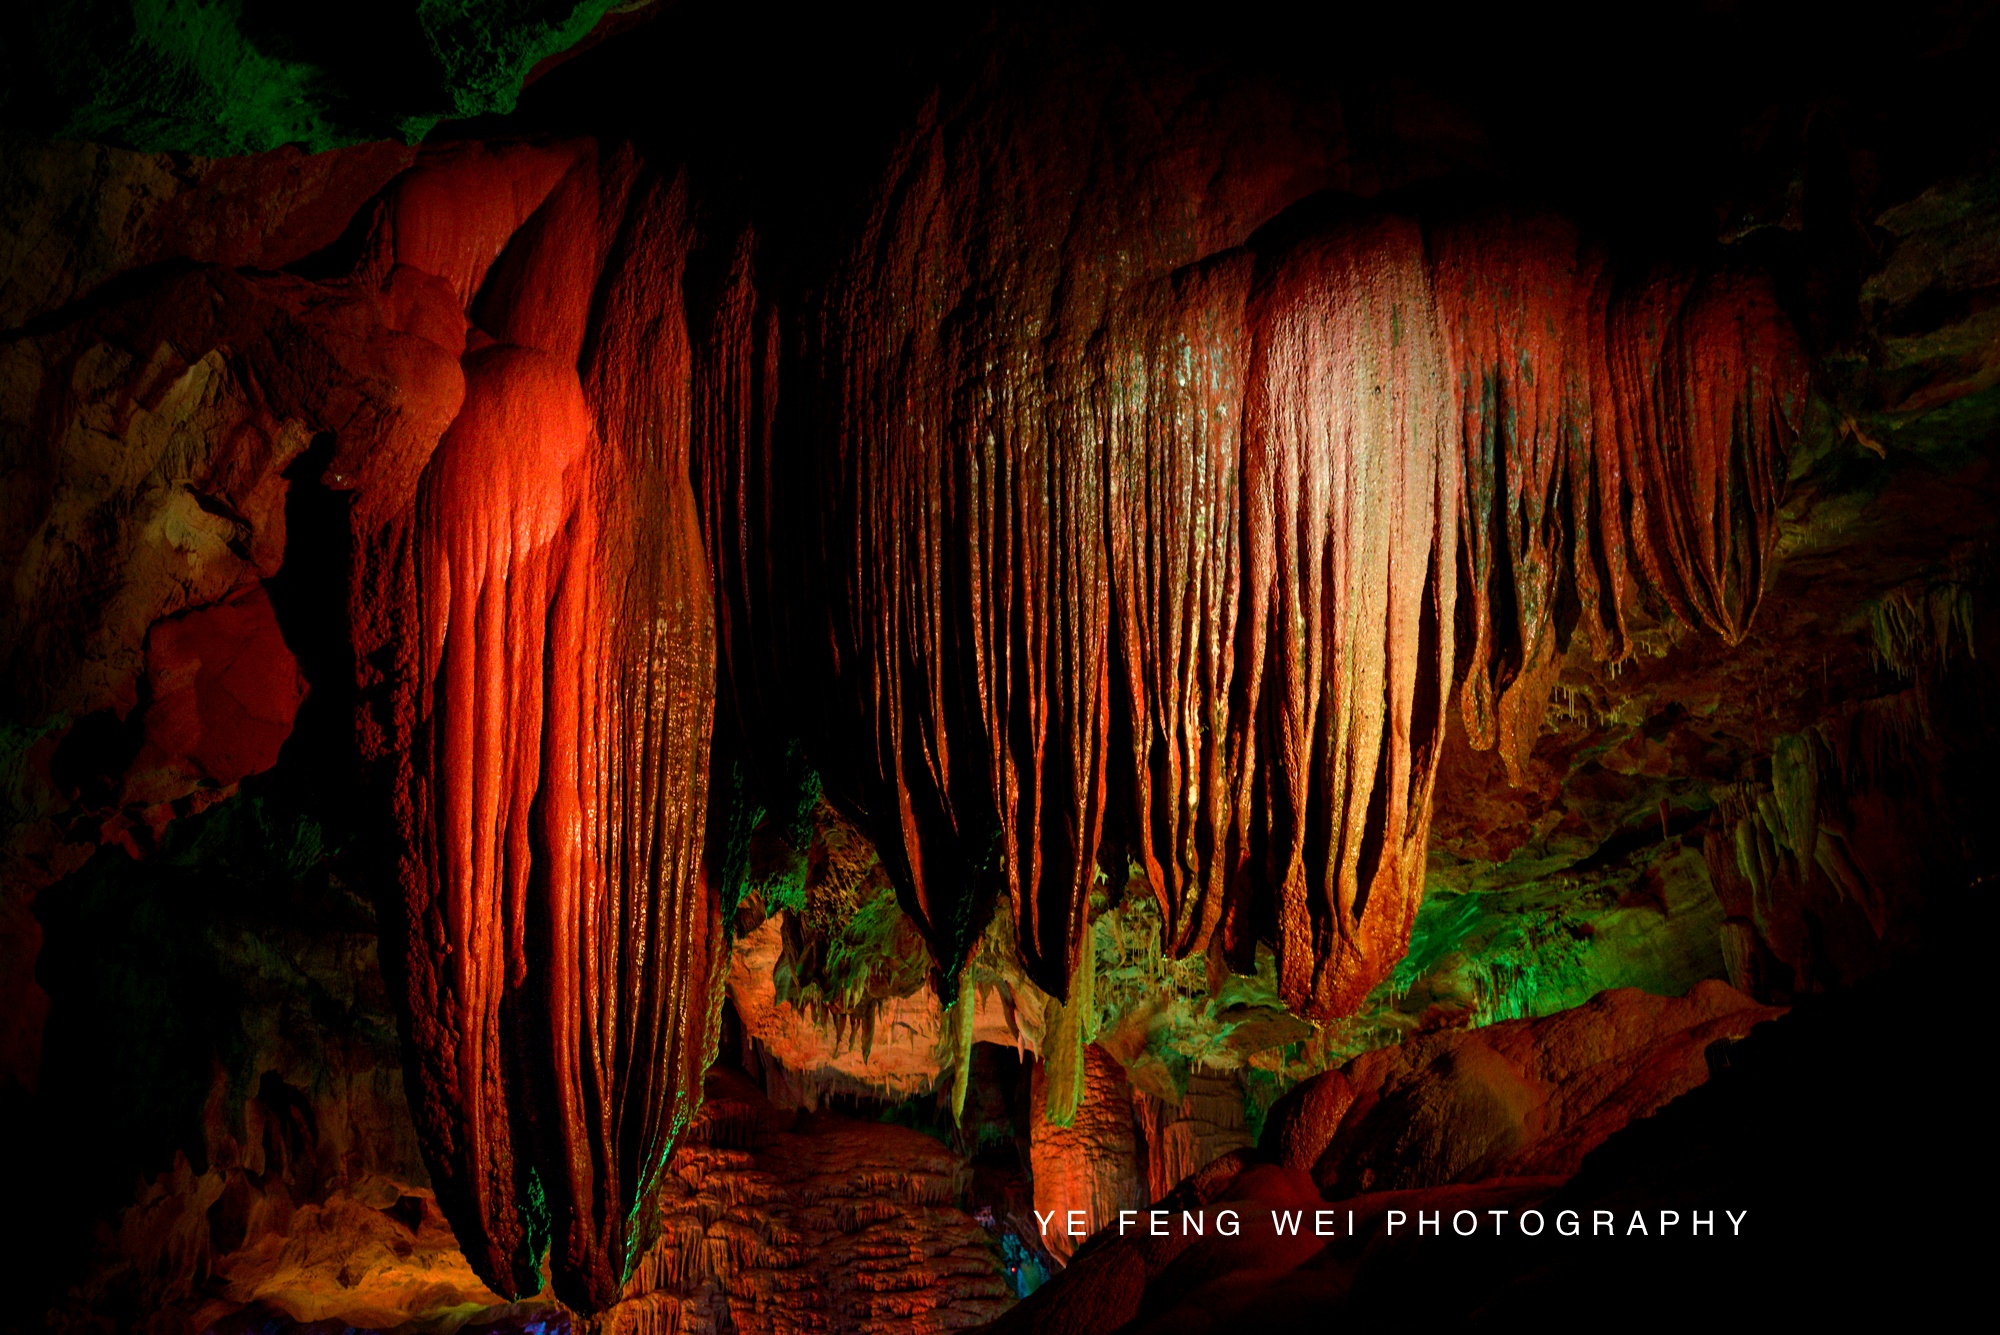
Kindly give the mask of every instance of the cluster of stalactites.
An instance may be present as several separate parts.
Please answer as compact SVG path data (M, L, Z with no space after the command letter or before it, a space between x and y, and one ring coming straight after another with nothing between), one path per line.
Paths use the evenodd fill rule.
M863 799L906 900L950 975L994 895L1012 899L1029 974L1061 998L1085 937L1093 881L1109 850L1129 858L1161 904L1167 948L1179 955L1215 946L1236 962L1271 939L1287 1004L1316 1017L1349 1012L1401 957L1420 894L1436 760L1454 701L1474 747L1498 747L1518 774L1572 634L1614 660L1629 652L1628 622L1642 605L1738 640L1761 593L1805 371L1796 337L1762 282L1736 274L1619 273L1559 218L1494 213L1431 223L1365 210L1147 276L1130 251L1073 242L1094 221L1082 204L1061 244L954 248L971 201L914 168L836 291L827 367L835 440L822 482L837 701L857 717Z
M363 614L395 621L415 650L399 672L391 733L402 844L403 950L411 1106L441 1203L477 1273L502 1294L537 1290L544 1247L559 1295L587 1311L609 1306L649 1241L650 1199L675 1139L696 1106L711 1033L719 918L701 869L716 650L709 581L689 472L689 344L679 288L687 244L680 191L643 171L629 154L572 146L469 151L430 157L389 190L366 271L420 297L405 323L463 356L464 404L420 475L396 537L368 545L393 555L357 592Z
M1798 429L1805 390L1805 356L1767 281L1746 274L1663 268L1624 274L1558 216L1490 211L1432 224L1426 230L1431 276L1451 361L1464 481L1461 491L1460 709L1468 741L1477 749L1498 748L1511 776L1520 777L1569 639L1580 628L1595 655L1614 662L1630 653L1629 619L1644 603L1735 644L1746 633L1763 589L1791 439Z

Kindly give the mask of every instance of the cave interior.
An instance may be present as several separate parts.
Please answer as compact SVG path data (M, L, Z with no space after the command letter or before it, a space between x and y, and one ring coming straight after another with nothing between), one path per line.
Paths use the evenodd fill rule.
M1633 8L1052 5L807 8L669 0L66 1L0 18L0 768L0 1123L17 1226L8 1331L1217 1332L1382 1321L1531 1321L1559 1311L1672 1328L1950 1311L1977 1277L1951 1258L1981 1210L1984 943L2000 860L2000 610L1993 607L2000 512L2000 6L1985 0L1855 10L1753 0Z

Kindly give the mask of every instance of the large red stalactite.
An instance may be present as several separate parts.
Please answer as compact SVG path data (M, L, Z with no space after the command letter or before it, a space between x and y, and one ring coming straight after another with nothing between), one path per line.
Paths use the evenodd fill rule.
M360 624L388 623L406 647L391 675L389 721L377 746L394 759L406 918L401 926L411 1103L440 1198L473 1267L502 1293L534 1292L545 1244L559 1295L588 1311L609 1305L648 1244L656 1178L696 1103L713 1031L719 915L701 866L715 665L713 606L689 467L690 351L679 291L688 242L682 197L623 154L579 146L466 153L418 168L389 193L373 264L433 278L423 325L448 339L463 329L464 402L400 512L391 507L369 543L356 596Z
M1587 363L1590 433L1570 446L1572 574L1580 600L1581 624L1598 656L1614 660L1629 654L1628 614L1648 593L1681 622L1706 629L1734 645L1749 630L1773 552L1790 445L1803 423L1807 374L1805 352L1765 277L1725 269L1710 273L1661 266L1628 275L1600 262L1590 291L1581 294L1570 356Z
M1168 948L1180 954L1198 948L1226 924L1227 937L1249 945L1254 929L1232 884L1246 856L1256 738L1231 706L1238 682L1237 637L1242 580L1239 461L1250 344L1243 316L1254 265L1250 254L1238 250L1130 293L1114 317L1102 374L1107 410L1106 528L1119 664L1114 705L1128 730L1132 853L1161 907Z
M1269 262L1249 309L1255 342L1246 415L1244 466L1248 639L1263 647L1256 816L1262 859L1252 871L1273 900L1279 986L1287 1003L1308 1014L1334 1016L1351 1011L1401 956L1421 893L1430 805L1454 650L1447 610L1454 605L1458 471L1447 412L1447 361L1426 274L1421 231L1409 220L1383 215L1338 223Z
M1572 224L1547 214L1521 217L1495 210L1438 222L1425 230L1432 282L1450 363L1449 384L1463 475L1459 489L1460 621L1465 627L1459 700L1468 741L1477 749L1498 748L1510 774L1518 778L1541 721L1568 628L1563 622L1570 514L1567 502L1571 452L1589 440L1589 391L1579 358L1573 356L1581 295L1591 290L1593 257L1585 254Z

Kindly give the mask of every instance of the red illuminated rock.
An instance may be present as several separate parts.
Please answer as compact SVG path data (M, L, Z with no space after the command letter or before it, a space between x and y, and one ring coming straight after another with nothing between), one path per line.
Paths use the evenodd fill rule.
M688 472L688 343L678 293L686 240L679 194L640 170L629 155L570 147L462 152L419 165L392 190L371 264L428 275L466 307L465 399L401 510L378 483L379 538L356 620L378 619L404 655L385 685L395 703L384 744L397 775L407 917L402 936L413 1061L412 1103L443 1205L477 1271L503 1293L535 1292L544 1226L559 1294L587 1310L608 1305L649 1241L650 1214L633 1206L653 1193L677 1132L692 1115L711 1039L720 921L700 864L715 667L708 575ZM412 317L455 330L428 295Z
M1449 376L1463 475L1458 498L1463 568L1457 594L1473 637L1458 647L1464 665L1460 704L1468 739L1477 750L1498 746L1510 778L1517 785L1540 724L1568 628L1559 622L1559 587L1566 568L1571 456L1590 435L1589 389L1573 329L1601 259L1585 255L1574 227L1560 218L1491 211L1437 223L1425 232L1432 279L1450 363Z
M1132 1224L1121 1238L1115 1218L1104 1221L1108 1228L1080 1251L1058 1278L993 1325L996 1335L1024 1332L1075 1334L1122 1329L1145 1309L1168 1305L1169 1297L1199 1292L1212 1285L1240 1292L1261 1292L1324 1250L1325 1241L1306 1232L1281 1233L1274 1223L1273 1212L1310 1211L1325 1205L1305 1173L1265 1163L1247 1165L1231 1160L1216 1176L1173 1197L1159 1236L1153 1236L1150 1218ZM1230 1235L1218 1226L1223 1211L1235 1211L1237 1231ZM1200 1232L1184 1224L1183 1209L1203 1216Z
M634 1333L730 1329L747 1332L952 1330L981 1325L1002 1313L1008 1302L995 1239L958 1206L968 1178L963 1161L937 1140L902 1127L823 1114L795 1117L775 1110L754 1085L730 1071L709 1073L705 1108L671 1162L656 1203L659 1241L637 1266L620 1302L598 1317L597 1330Z
M121 802L155 810L162 825L174 800L192 795L198 808L230 794L242 778L269 769L276 761L306 692L306 682L284 640L267 595L258 584L227 600L156 624L148 635L142 741L123 785Z
M1319 1019L1348 1014L1401 956L1421 893L1431 796L1452 696L1474 748L1496 747L1518 783L1573 631L1614 662L1630 654L1627 620L1653 604L1736 642L1764 586L1788 450L1802 412L1804 353L1764 281L1729 272L1620 267L1557 216L1501 210L1418 218L1274 184L1250 151L1194 122L1169 148L1146 118L1051 120L1067 92L1033 108L997 96L910 134L827 304L826 412L836 432L818 476L832 642L834 778L869 819L889 870L949 979L1004 888L1031 978L1066 997L1098 864L1137 862L1162 909L1164 948L1183 956L1220 940L1240 968L1261 938L1275 943L1286 1003ZM989 162L1003 145L1053 145L1082 141L1044 154L1035 191Z
M1487 1228L1490 1213L1537 1206L1576 1172L1586 1152L1708 1078L1707 1048L1778 1014L1719 983L1704 983L1679 1000L1620 989L1557 1015L1423 1037L1372 1052L1300 1085L1272 1108L1261 1150L1225 1156L1163 1197L1165 1237L1151 1236L1150 1217L1119 1235L1114 1215L1094 1221L1102 1228L1053 1282L994 1325L997 1332L1080 1332L1125 1328L1168 1331L1305 1320L1347 1302L1370 1269L1436 1264L1433 1253L1408 1255L1418 1210ZM1217 1235L1216 1221L1233 1208L1241 1234ZM1276 1228L1272 1212L1299 1212L1295 1231ZM1391 1211L1402 1211L1403 1234L1386 1231ZM1183 1210L1203 1219L1198 1233L1183 1219Z
M1215 726L1228 717L1239 672L1236 631L1242 582L1239 464L1250 333L1243 319L1253 263L1240 251L1134 292L1115 315L1102 374L1112 393L1106 478L1110 575L1124 674L1112 696L1135 742L1124 771L1130 783L1133 853L1161 907L1169 948L1185 953L1209 939L1232 903L1240 913L1231 934L1243 937L1243 895L1231 896L1231 880L1246 858L1254 739L1247 728ZM1255 680L1255 662L1242 665L1241 676Z
M1171 1104L1136 1089L1133 1094L1134 1118L1143 1152L1147 1200L1155 1202L1166 1199L1177 1185L1224 1157L1249 1148L1254 1143L1245 1123L1244 1092L1237 1080L1200 1071L1190 1072L1186 1095Z
M1134 1127L1131 1091L1118 1064L1100 1047L1092 1043L1083 1049L1084 1087L1070 1125L1053 1124L1047 1117L1048 1094L1044 1066L1037 1064L1030 1106L1030 1145L1036 1214L1054 1216L1043 1232L1043 1243L1059 1260L1068 1257L1081 1239L1070 1235L1072 1211L1080 1215L1085 1236L1124 1209L1136 1209L1147 1203L1147 1186Z
M1252 305L1253 353L1245 448L1247 638L1267 658L1258 706L1265 747L1259 766L1261 866L1252 872L1273 902L1280 993L1293 1010L1323 1018L1348 1013L1401 956L1421 892L1430 803L1452 666L1458 472L1446 414L1447 365L1415 225L1398 218L1365 217L1336 225L1270 263Z
M817 464L834 694L830 779L868 816L886 865L949 979L958 969L999 894L1009 898L1028 975L1061 1000L1078 959L1112 791L1141 791L1145 850L1178 948L1198 945L1243 852L1228 836L1248 770L1227 758L1245 744L1229 718L1233 527L1228 474L1241 410L1243 256L1204 277L1174 273L1233 249L1285 205L1333 178L1326 144L1292 121L1265 121L1255 94L1235 85L1152 97L1127 67L1072 56L1020 83L981 87L959 104L932 107L904 136L857 244L827 296L822 397L833 434ZM1111 755L1112 717L1135 730L1132 752ZM1112 653L1115 625L1137 636L1123 661ZM1237 136L1238 114L1269 132Z

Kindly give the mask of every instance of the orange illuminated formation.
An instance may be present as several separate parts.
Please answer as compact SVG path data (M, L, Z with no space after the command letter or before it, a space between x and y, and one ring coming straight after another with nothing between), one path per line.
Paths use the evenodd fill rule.
M378 265L413 271L428 337L463 342L464 402L416 483L403 537L383 539L374 583L358 595L408 631L388 742L403 766L399 795L411 1104L441 1199L475 1268L501 1292L534 1292L544 1245L560 1296L585 1310L608 1306L646 1245L657 1174L693 1110L707 1058L720 921L701 869L715 657L709 581L689 475L689 349L678 290L686 246L680 194L640 170L629 155L558 149L470 154L413 171L393 190L378 228Z

